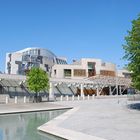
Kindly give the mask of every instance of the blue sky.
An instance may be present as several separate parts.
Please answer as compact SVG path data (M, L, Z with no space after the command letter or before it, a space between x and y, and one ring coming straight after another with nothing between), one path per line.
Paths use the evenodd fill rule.
M0 56L0 70L4 72L5 62L5 56L6 52L12 52L29 47L37 47L46 48L54 52L58 56L63 56L68 58L68 62L70 62L74 59L79 59L83 57L94 58L99 58L109 62L115 63L118 66L123 67L126 62L122 59L124 51L121 45L125 43L124 38L127 34L127 30L131 29L131 21L136 18L140 11L140 0L0 0L0 49L1 47Z

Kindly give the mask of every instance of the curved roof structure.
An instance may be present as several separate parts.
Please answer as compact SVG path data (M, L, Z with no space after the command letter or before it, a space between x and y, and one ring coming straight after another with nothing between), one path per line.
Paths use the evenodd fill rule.
M49 50L45 48L33 47L31 48L26 48L22 50L15 52L16 53L25 53L29 51L36 50L40 50L41 52L42 57L43 56L56 57L56 55L52 52Z

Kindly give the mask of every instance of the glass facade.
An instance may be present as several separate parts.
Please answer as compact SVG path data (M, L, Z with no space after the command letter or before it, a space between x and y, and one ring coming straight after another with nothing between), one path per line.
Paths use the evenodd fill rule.
M88 62L87 66L88 64L88 77L91 77L96 75L95 64L95 62Z

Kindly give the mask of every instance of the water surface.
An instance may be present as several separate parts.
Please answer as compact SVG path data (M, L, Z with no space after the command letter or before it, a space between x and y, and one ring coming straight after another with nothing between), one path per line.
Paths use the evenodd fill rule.
M0 140L62 140L64 139L57 138L38 131L37 128L38 127L50 120L61 114L65 112L67 110L57 110L55 111L38 112L26 113L15 114L5 115L0 115Z

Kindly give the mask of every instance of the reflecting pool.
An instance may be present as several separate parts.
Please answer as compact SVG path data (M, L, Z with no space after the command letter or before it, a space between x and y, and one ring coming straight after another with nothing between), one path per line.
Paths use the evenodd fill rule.
M0 115L0 140L62 140L64 139L57 138L38 131L37 128L38 127L43 124L61 114L65 112L67 110L58 110L54 111L50 111L40 112L24 113L16 114L4 115Z

